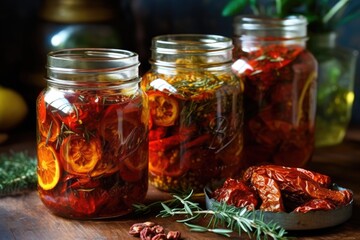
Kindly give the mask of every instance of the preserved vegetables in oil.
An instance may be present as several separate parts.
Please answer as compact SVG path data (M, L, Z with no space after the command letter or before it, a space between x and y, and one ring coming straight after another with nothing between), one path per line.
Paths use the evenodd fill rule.
M147 135L148 119L146 97L139 87L139 79L137 75L137 54L125 51L112 51L104 49L74 49L50 53L47 79L48 87L41 92L37 100L37 142L39 193L41 200L54 213L65 217L83 219L115 217L129 213L132 209L132 204L142 201L145 197L148 185L148 141Z
M231 56L232 44L230 39L219 36L199 35L169 35L156 37L153 41L153 48L152 69L143 76L142 87L149 97L149 175L150 183L162 190L168 191L193 189L200 192L206 184L211 182L240 174L243 142L242 127L242 101L243 85L231 70Z

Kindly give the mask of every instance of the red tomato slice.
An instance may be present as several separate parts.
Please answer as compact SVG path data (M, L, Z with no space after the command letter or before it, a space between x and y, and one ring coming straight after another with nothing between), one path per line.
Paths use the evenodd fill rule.
M90 173L101 159L102 155L101 143L98 138L93 138L88 140L82 137L75 135L71 135L64 139L60 149L60 153L63 164L64 170L72 174L81 175L86 175Z
M97 120L99 120L100 113L102 112L104 107L103 102L104 100L100 97L88 92L80 91L76 93L66 94L65 99L66 97L67 101L63 101L58 107L59 115L61 119L69 129L80 134L84 128L88 129L92 129L97 128Z
M72 110L69 114L64 117L62 117L62 120L69 128L70 129L74 131L78 130L86 121L87 117L88 117L89 109L82 109L84 108L77 104L72 104Z
M100 122L100 132L102 137L107 141L111 143L119 144L123 144L128 136L129 136L137 124L140 124L141 118L141 111L135 107L130 109L120 105L113 105L108 107L103 116Z
M152 119L153 123L154 123L158 126L170 126L174 125L176 120L178 119L179 113L179 106L177 101L176 98L165 93L158 91L148 91L147 93L149 97L149 102L150 116Z
M120 170L120 175L123 180L129 182L133 182L140 181L143 177L147 177L147 167L148 161L140 160L141 161L135 160L137 162L141 162L142 163L136 166L132 163L133 159L129 158L126 158L121 165Z
M147 153L147 134L145 127L147 123L143 123L141 118L142 114L142 110L139 106L137 100L120 104L115 104L109 107L105 112L100 123L100 134L104 141L105 160L99 163L99 166L96 165L95 172L100 171L103 169L104 173L108 173L117 171L121 168L121 164L125 163L130 170L137 171L142 171L148 164L143 157L140 157L138 153ZM146 149L143 149L145 145Z
M44 98L44 92L41 92L37 100L37 111L38 121L41 123L45 123L46 119L46 106Z

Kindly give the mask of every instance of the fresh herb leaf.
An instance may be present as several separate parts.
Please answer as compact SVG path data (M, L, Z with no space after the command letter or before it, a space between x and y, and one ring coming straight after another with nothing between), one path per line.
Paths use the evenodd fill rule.
M247 6L250 8L254 15L259 15L273 17L278 17L282 18L287 16L300 14L307 18L309 25L308 27L311 32L323 32L332 31L337 27L355 19L360 17L360 13L359 9L360 7L359 3L351 2L351 5L349 0L338 0L334 1L324 0L277 0L273 1L253 0L229 0L222 10L222 16L232 16L243 13Z
M225 203L216 204L212 210L205 210L201 208L199 203L193 201L193 199L199 197L199 194L194 194L192 190L190 193L179 195L174 194L172 199L161 202L155 202L147 206L141 204L135 205L135 212L143 211L150 212L150 208L161 205L163 209L159 213L156 217L164 217L181 216L185 217L176 221L184 224L190 228L190 231L199 232L210 232L224 236L230 237L232 234L237 232L239 236L244 232L250 236L253 235L257 240L264 239L286 239L285 235L286 231L277 224L273 222L267 223L263 222L263 215L254 214L252 211L247 211L245 208L240 210L234 206L230 206ZM200 225L193 223L202 216L204 220L209 218L207 226Z
M0 197L11 195L20 194L27 191L36 189L37 183L37 175L36 171L37 163L36 158L30 156L25 152L11 152L7 154L0 154Z

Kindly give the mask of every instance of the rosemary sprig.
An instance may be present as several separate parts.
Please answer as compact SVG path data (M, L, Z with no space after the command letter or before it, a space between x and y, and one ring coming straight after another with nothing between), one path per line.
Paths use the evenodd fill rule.
M201 208L199 203L193 202L194 196L198 197L198 194L194 194L192 190L186 195L184 194L181 196L174 194L172 199L161 202L155 202L146 206L141 204L135 205L135 212L149 212L151 208L161 205L163 209L159 213L156 217L186 216L183 218L176 221L184 224L189 227L191 231L200 232L212 232L223 236L230 237L232 233L237 232L239 236L244 232L258 240L263 239L286 239L285 235L286 231L274 222L264 222L263 215L255 214L251 211L248 211L244 208L240 210L234 206L230 206L225 203L213 204L213 209L205 210ZM208 223L206 226L195 224L193 222L200 219L201 215L204 219L208 219Z
M170 199L162 201L156 201L149 204L148 205L140 203L141 204L133 204L133 206L135 210L135 214L147 214L151 212L155 209L160 209L162 208L162 204L165 204L170 207L177 207L179 204L179 202L177 198L174 198ZM202 193L192 193L191 197L193 200L202 197L200 198L204 197L204 194ZM180 192L179 192L177 196L180 195L181 197L182 198L187 197L191 191L189 190L190 191Z
M37 184L37 175L36 170L37 162L35 157L30 157L27 153L23 152L12 152L8 154L4 153L0 155L0 197L11 195L19 194L26 191L35 189Z

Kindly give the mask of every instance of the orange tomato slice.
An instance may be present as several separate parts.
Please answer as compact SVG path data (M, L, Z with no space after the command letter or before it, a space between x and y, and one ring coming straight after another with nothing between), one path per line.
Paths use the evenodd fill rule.
M112 156L109 156L112 154L108 153L106 154L104 154L100 162L99 160L98 162L94 168L90 173L89 175L92 177L96 177L102 175L108 175L112 174L117 171L118 171L120 167L118 162L116 158Z
M157 91L149 91L148 93L149 99L149 103L150 115L154 123L158 126L170 126L174 125L174 124L177 119L179 115L179 108L177 100L173 97L168 95L165 93Z
M69 173L77 175L86 175L94 169L94 168L101 159L102 155L102 152L100 139L94 138L88 140L82 137L75 135L71 135L64 139L60 149L60 154L64 169Z
M60 133L60 126L59 122L55 119L55 117L51 115L47 115L46 118L46 119L43 123L41 119L38 120L38 127L39 131L43 137L47 139L47 141L52 142L56 141L57 138Z
M60 165L55 151L52 146L47 146L44 141L38 145L37 153L38 159L38 166L37 170L38 178L38 183L41 188L45 190L49 190L55 187L57 184L60 178Z

